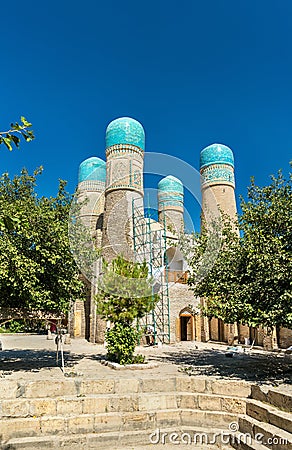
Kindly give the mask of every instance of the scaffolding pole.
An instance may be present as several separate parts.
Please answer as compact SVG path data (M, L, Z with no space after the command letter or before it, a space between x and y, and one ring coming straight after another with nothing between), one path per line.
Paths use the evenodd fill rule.
M170 316L169 312L170 308L168 286L168 268L166 252L167 247L166 234L166 223L164 218L163 224L158 227L156 222L149 217L144 217L144 209L140 206L135 206L135 198L132 202L133 232L133 238L135 261L141 263L145 261L148 266L149 274L154 280L152 287L152 295L158 294L159 299L151 313L147 315L140 321L139 326L143 329L150 325L154 328L154 343L170 343Z

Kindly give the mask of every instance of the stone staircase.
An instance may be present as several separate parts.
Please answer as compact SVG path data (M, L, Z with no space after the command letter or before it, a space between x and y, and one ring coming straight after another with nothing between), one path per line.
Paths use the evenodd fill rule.
M262 450L272 449L273 450L285 450L292 449L292 395L288 393L286 394L275 389L264 389L258 386L252 386L251 398L246 401L246 414L238 416L239 429L236 434L238 438L233 443L233 447L239 450L247 450L251 449Z
M253 438L259 430L267 436L271 429L266 427L275 427L276 436L291 432L291 413L282 411L283 398L275 395L271 404L271 395L263 399L259 397L267 394L245 382L184 376L157 379L143 378L72 379L27 381L19 381L0 379L0 441L2 450L39 449L132 449L153 448L157 449L180 448L187 448L189 444L201 450L214 449L231 449L229 438L233 426L252 434ZM232 444L234 448L242 449L257 448L265 449L266 447L253 447L240 441ZM285 406L291 410L291 397L287 396ZM283 450L281 446L268 448ZM285 418L284 422L279 422L279 417Z

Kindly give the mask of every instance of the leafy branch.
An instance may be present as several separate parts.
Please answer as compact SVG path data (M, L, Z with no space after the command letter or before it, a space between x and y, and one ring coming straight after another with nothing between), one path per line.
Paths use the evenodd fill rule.
M32 141L35 137L32 128L31 130L32 124L27 121L25 117L21 116L21 124L17 123L11 123L11 128L7 131L0 132L0 145L3 144L7 147L10 152L13 148L13 144L14 145L19 148L21 137L27 142Z

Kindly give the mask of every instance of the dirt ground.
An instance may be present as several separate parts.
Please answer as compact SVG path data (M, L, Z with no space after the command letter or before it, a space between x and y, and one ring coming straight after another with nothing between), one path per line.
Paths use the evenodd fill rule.
M268 352L258 349L247 350L243 353L236 354L232 357L226 357L227 346L215 343L181 342L174 345L168 345L148 347L138 347L136 352L146 355L148 361L156 363L157 367L151 369L135 370L128 369L120 371L116 371L101 364L100 360L105 357L106 351L103 345L92 344L82 339L72 339L70 344L64 344L65 375L72 377L77 376L89 378L113 378L173 376L183 372L191 376L204 375L219 378L238 379L281 387L292 392L292 356L281 352ZM53 378L62 379L64 375L60 368L60 353L58 365L56 361L56 345L54 340L47 340L46 335L37 335L1 334L0 339L3 348L0 352L0 377L11 379L28 379Z

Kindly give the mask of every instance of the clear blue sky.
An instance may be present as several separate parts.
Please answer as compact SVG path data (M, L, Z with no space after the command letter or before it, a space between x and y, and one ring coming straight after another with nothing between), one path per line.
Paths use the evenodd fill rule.
M292 0L168 0L145 1L53 0L46 2L35 0L9 2L5 0L1 2L0 46L1 50L0 92L1 110L0 123L1 131L24 114L33 124L36 140L11 153L3 147L0 154L0 171L15 175L24 166L31 170L42 164L45 170L39 182L39 194L55 195L58 178L67 179L70 192L76 187L78 166L83 159L93 155L104 157L104 135L107 124L114 118L127 115L140 120L146 130L146 149L179 157L198 169L200 149L214 142L224 143L234 149L237 195L245 195L251 174L260 185L269 183L269 175L282 168L287 172L292 155L292 25ZM198 211L187 195L187 208L195 216Z

